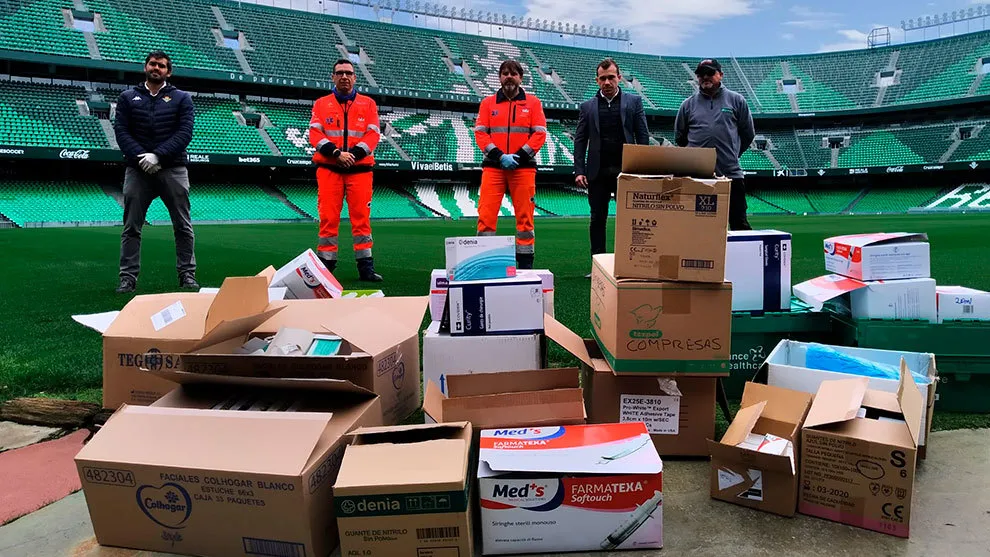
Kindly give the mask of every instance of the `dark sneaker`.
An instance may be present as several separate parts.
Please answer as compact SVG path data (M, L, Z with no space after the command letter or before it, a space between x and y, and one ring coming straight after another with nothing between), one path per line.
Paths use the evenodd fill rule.
M179 278L179 287L185 289L200 289L200 285L198 283L195 279L193 275L184 275Z
M125 276L120 278L119 284L116 290L117 293L130 293L135 291L136 287L136 280L128 276Z
M357 259L357 264L360 280L368 282L383 282L383 277L374 271L374 267L373 258L367 258Z
M337 260L330 260L319 257L320 261L322 262L329 272L334 273L336 269L337 264Z

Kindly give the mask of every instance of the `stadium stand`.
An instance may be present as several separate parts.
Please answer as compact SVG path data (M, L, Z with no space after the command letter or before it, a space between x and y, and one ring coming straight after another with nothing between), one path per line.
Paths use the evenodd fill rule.
M902 213L914 207L922 207L935 198L942 189L930 187L906 187L902 188L876 188L869 191L849 210L850 214L864 213L868 214L881 213Z
M77 223L100 224L118 224L122 222L122 208L113 198L108 195L96 183L70 182L57 183L37 181L1 181L0 186L0 214L20 226L37 226L43 224L60 224Z
M195 123L193 139L187 150L192 153L220 153L266 155L273 154L260 135L257 128L251 128L239 122L235 116L235 111L242 111L242 105L235 99L197 95L193 97L195 109Z
M110 148L96 117L82 116L76 101L85 98L86 92L82 87L36 83L0 79L0 144L24 146L47 146L69 148Z

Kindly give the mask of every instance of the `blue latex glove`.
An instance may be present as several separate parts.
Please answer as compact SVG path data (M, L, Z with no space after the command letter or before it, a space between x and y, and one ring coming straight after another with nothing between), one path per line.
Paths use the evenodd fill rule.
M514 169L519 166L518 159L518 155L512 154L503 154L500 159L501 165L503 169Z

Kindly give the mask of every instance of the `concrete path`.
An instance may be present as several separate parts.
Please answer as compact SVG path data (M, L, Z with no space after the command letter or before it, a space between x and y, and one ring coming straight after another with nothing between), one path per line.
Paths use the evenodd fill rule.
M769 556L800 555L832 557L869 555L873 557L946 555L973 556L990 555L990 430L962 430L933 433L929 458L921 464L916 481L910 539L906 540L800 515L790 520L713 500L709 496L709 463L703 461L685 462L665 461L664 484L664 518L665 549L656 552L610 553L615 556L667 557L672 555L725 556ZM82 492L0 528L0 555L8 557L61 556L70 557L142 557L161 554L101 547L96 545ZM565 557L602 557L605 553L569 554Z

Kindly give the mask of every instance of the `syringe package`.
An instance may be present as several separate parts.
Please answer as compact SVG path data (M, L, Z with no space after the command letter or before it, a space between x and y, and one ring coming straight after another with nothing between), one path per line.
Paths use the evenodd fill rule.
M662 463L643 422L616 424L537 427L486 430L481 432L478 476L480 488L483 555L499 554L662 548Z

